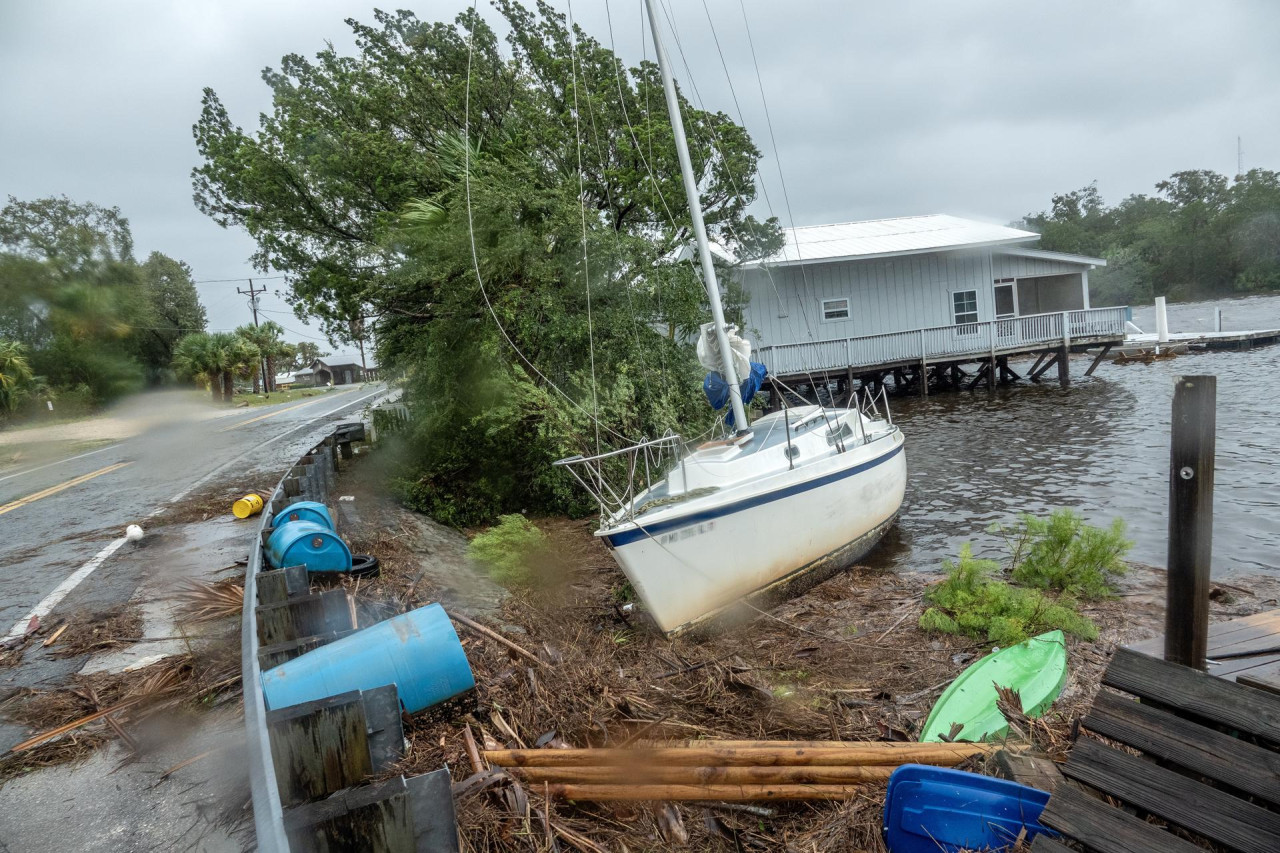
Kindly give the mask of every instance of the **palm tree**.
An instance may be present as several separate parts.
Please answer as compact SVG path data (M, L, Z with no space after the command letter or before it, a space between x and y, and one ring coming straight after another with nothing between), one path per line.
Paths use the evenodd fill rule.
M262 388L267 392L274 390L275 358L287 356L291 347L281 339L285 329L273 321L267 321L258 326L246 325L236 328L236 334L255 345L266 363L262 379ZM254 393L258 393L258 382L255 376Z
M224 400L230 402L233 396L235 378L252 378L256 381L260 372L261 360L261 351L254 343L236 334L226 333L218 333L213 336L223 344L226 356L222 373Z
M184 336L176 345L173 367L180 377L192 379L209 386L213 400L217 401L222 393L222 375L226 352L214 339L215 335L198 332Z
M0 340L0 410L9 413L13 412L24 395L25 388L32 379L33 374L26 356L26 348L19 342Z

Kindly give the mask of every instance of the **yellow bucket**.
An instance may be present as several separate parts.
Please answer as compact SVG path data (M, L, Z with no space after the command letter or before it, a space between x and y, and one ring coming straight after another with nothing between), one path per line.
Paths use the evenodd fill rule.
M257 494L250 493L235 501L232 508L233 513L237 519L245 519L262 511L264 504L263 499Z

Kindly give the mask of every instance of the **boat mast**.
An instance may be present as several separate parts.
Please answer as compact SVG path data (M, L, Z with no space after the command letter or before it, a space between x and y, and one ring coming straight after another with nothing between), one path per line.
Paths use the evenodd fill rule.
M748 423L738 378L735 370L713 261L705 228L697 184L695 180L677 94L667 57L660 36L652 0L645 0L669 113L682 174L683 182L688 202L722 362L722 374L729 386L731 410L739 433L746 431Z

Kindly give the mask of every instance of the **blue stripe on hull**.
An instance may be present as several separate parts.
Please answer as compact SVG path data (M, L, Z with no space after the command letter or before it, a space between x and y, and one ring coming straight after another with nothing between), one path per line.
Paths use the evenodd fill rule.
M610 547L615 548L664 532L709 520L716 519L827 485L870 469L890 460L904 450L905 444L900 444L892 451L865 463L780 490L745 499L719 507L668 520L603 537Z

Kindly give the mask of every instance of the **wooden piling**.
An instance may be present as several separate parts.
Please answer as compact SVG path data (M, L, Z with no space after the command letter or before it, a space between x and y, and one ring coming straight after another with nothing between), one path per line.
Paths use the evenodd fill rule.
M1207 649L1213 515L1214 462L1216 442L1216 376L1183 376L1176 381L1172 408L1166 625L1164 659L1203 670Z

